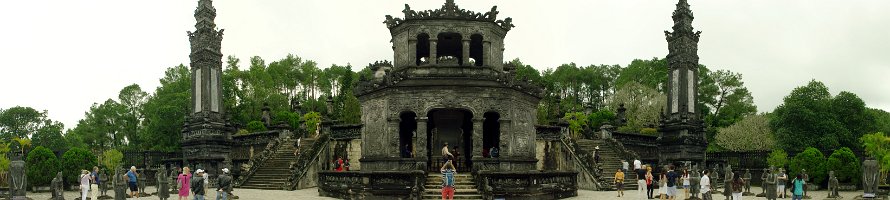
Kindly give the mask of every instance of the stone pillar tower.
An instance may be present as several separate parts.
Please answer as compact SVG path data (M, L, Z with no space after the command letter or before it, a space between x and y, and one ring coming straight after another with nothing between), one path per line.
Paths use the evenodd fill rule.
M669 161L697 161L704 159L704 151L707 145L707 141L704 137L703 125L696 102L696 95L698 91L698 62L697 47L701 31L694 31L691 24L694 17L689 5L686 0L679 0L673 13L673 32L665 31L666 39L668 43L669 53L666 58L669 66L668 78L667 105L663 113L659 130L662 134L660 158Z
M200 0L194 14L196 21L195 32L188 32L191 47L190 60L190 66L192 82L192 100L190 112L182 131L181 145L183 149L184 158L188 166L194 170L200 168L210 174L212 178L221 173L221 169L227 167L231 168L229 161L232 127L227 124L224 115L222 100L222 90L220 81L222 73L222 53L220 52L223 29L217 29L214 20L216 16L216 11L211 0Z

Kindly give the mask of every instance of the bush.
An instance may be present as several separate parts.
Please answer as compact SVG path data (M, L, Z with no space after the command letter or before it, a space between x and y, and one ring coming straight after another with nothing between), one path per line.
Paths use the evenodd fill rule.
M78 178L81 174L81 170L87 170L92 171L93 167L99 165L96 156L91 152L85 149L79 148L72 148L64 153L62 156L62 162L63 174L65 181L70 184L77 184L79 180Z
M119 170L121 165L122 165L123 155L120 151L114 149L107 151L103 152L102 156L102 160L101 162L105 169L111 169L112 171L109 171L113 173L113 169L114 170Z
M806 169L808 176L809 174L810 181L817 184L821 184L825 180L827 176L824 166L825 158L821 151L812 147L808 147L804 152L800 153L795 156L790 164L788 172L789 176L795 176L798 174L800 174L802 169Z
M768 164L771 166L779 167L783 167L788 164L788 155L784 150L780 149L774 149L769 155L767 159Z
M309 135L314 135L316 131L316 129L318 125L321 121L321 114L317 112L310 112L303 115L303 121L306 126L305 125L306 130Z
M0 174L9 171L10 159L3 155L7 155L10 150L9 145L9 143L0 143Z
M831 154L827 160L825 165L826 173L831 170L835 171L835 173L840 182L855 183L860 183L861 175L861 170L859 160L852 151L850 148L845 147L840 149L836 150Z
M59 170L60 163L54 153L50 150L42 146L38 146L29 153L26 159L27 171L28 182L32 186L48 186Z
M251 132L255 132L266 131L267 129L263 123L264 122L256 121L252 121L247 124L247 130Z
M288 111L280 111L276 113L275 118L278 123L282 122L288 124L291 128L295 129L299 127L300 118L301 116L296 113Z
M657 135L657 129L653 128L642 128L640 131L641 134L648 135Z

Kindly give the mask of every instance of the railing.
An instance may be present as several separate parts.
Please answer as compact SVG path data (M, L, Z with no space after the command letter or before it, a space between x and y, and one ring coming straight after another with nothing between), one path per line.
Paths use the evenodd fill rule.
M357 139L361 138L361 134L362 124L349 124L345 125L337 125L331 126L331 134L330 138L333 140Z
M569 138L564 138L560 140L566 148L565 148L571 155L571 157L583 167L578 171L589 175L595 179L594 184L595 189L604 188L603 183L607 181L602 176L602 169L598 165L594 165L595 162L592 161L590 156L581 157L575 150L580 148L574 140ZM587 159L581 159L585 157Z
M122 166L128 167L131 166L135 166L138 168L145 168L148 166L156 166L163 163L164 159L177 158L182 158L181 152L152 151L132 151L128 150L122 152L123 156Z
M426 173L420 170L414 170L410 171L377 171L373 172L351 171L342 172L324 171L318 173L318 178L319 184L318 191L320 196L333 197L343 199L362 199L366 196L386 196L395 199L421 199L423 194L427 176Z
M240 187L244 183L245 183L248 178L253 175L259 167L259 164L263 163L274 155L274 154L280 147L283 142L284 138L276 138L268 143L266 147L260 154L256 155L247 162L248 169L239 176L235 183L235 187Z
M577 196L577 178L578 172L568 172L564 171L544 172L533 171L519 172L498 172L480 171L476 175L479 190L482 192L485 199L518 197L522 197L538 199L558 199Z
M295 166L291 166L290 176L288 179L288 184L282 187L288 190L295 190L299 185L300 180L305 177L308 172L309 167L313 164L315 164L315 162L323 151L322 150L327 147L330 140L330 135L323 132L313 144L311 148L308 152L301 152L296 161Z

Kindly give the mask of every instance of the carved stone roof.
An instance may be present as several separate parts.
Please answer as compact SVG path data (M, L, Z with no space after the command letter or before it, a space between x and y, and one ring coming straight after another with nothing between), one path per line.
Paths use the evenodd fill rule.
M454 2L454 0L446 0L446 3L439 9L418 11L412 10L408 4L405 4L405 8L402 12L404 13L404 19L400 18L394 18L390 15L386 15L386 19L384 22L388 28L392 29L408 21L419 20L451 19L474 21L492 22L497 24L502 28L508 31L514 27L515 27L512 23L512 18L506 18L503 20L498 20L496 15L500 12L497 10L497 6L493 6L490 11L484 13L465 10L466 9L460 9Z

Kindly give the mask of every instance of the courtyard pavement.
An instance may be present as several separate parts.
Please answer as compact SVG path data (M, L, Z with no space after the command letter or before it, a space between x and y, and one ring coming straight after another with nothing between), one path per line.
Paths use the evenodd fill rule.
M245 189L236 189L235 193L242 200L263 200L267 199L284 200L329 200L334 198L322 197L318 196L317 188L311 188L295 191L269 190ZM568 198L565 200L590 200L613 199L628 199L632 200L639 199L637 195L636 191L626 191L624 197L617 197L617 192L613 191L604 192L598 191L579 190L577 197ZM51 193L28 193L27 196L35 200L42 200L51 198ZM64 192L65 199L72 200L80 200L79 192L71 191ZM814 191L809 193L809 195L814 199L824 199L827 195L827 191ZM845 199L851 199L856 196L861 194L861 191L851 192L841 192L841 196ZM150 197L130 198L127 200L154 200L159 198L156 196L148 196ZM215 193L204 196L208 200L214 200L216 197ZM742 199L766 199L761 197L746 196ZM724 199L722 195L713 194L714 199ZM156 191L151 187L145 189L150 192ZM753 192L759 192L760 189L751 188ZM108 191L109 195L113 196L113 191ZM178 200L174 195L170 200Z

